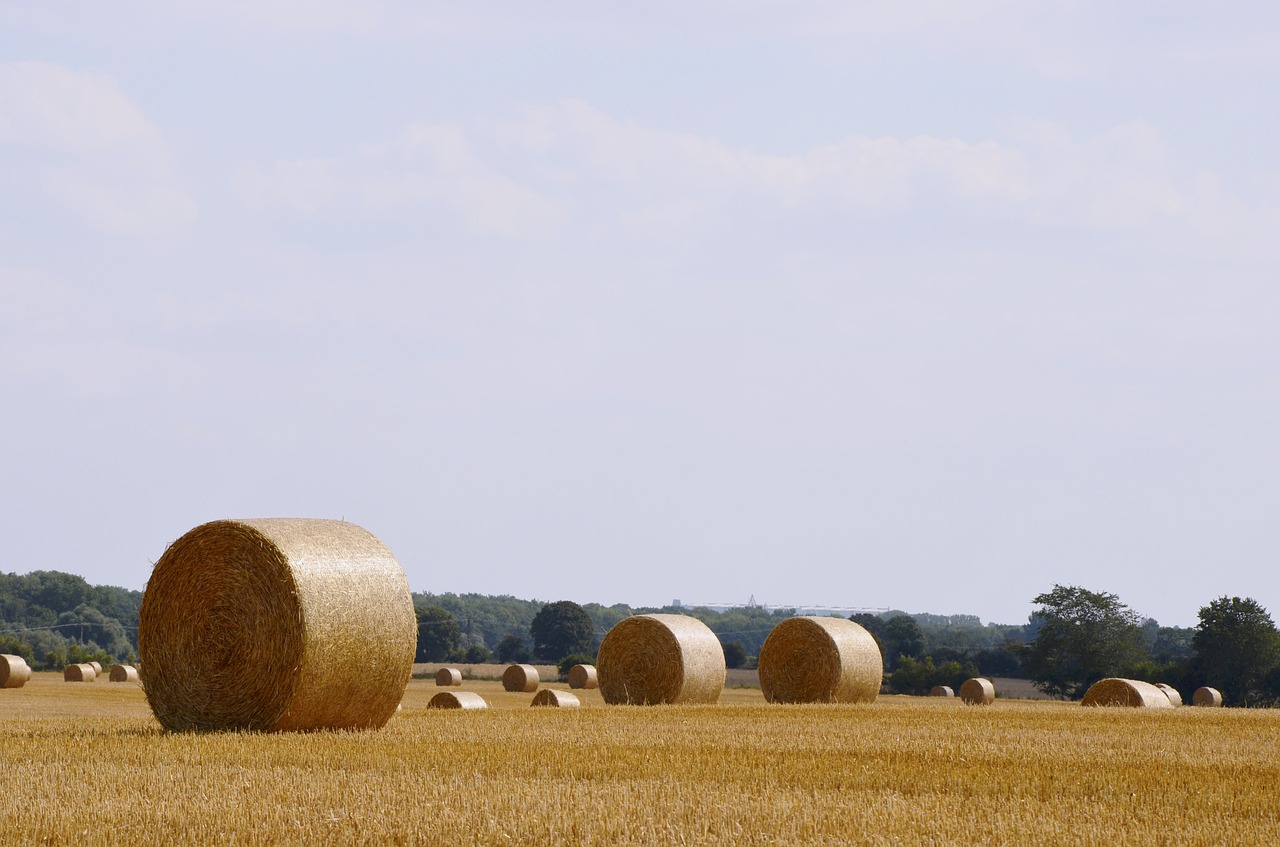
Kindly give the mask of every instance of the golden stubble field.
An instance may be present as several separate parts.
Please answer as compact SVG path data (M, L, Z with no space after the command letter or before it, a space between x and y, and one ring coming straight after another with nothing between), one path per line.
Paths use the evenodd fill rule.
M728 689L717 707L605 707L596 692L584 692L581 710L530 709L531 694L507 694L497 682L470 682L463 686L489 698L491 709L479 712L428 711L425 704L438 690L430 680L413 680L396 717L381 731L362 733L168 735L160 730L136 684L64 684L58 675L41 673L23 689L0 691L1 844L161 844L584 844L588 845L773 844L1272 844L1280 842L1280 712L1265 710L1102 710L1052 702L1001 701L990 707L966 707L954 700L886 697L866 706L769 706L755 689Z

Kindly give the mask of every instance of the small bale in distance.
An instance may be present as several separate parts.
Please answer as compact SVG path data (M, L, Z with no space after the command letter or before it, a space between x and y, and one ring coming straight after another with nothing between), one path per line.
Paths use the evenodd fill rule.
M989 705L994 703L996 693L993 683L985 678L978 677L966 680L961 686L960 697L964 703L971 705Z
M1175 707L1183 706L1183 701L1180 693L1170 685L1163 683L1155 683L1156 687L1166 694L1171 704Z
M64 682L93 682L96 677L96 673L91 665L86 663L70 664L64 668Z
M120 664L116 664L109 671L109 682L130 682L137 683L139 680L138 670L131 666Z
M1222 694L1216 689L1208 686L1199 688L1193 693L1192 702L1194 706L1199 707L1217 708L1222 706Z
M460 691L444 691L434 695L428 704L427 709L461 709L466 710L487 709L488 705L481 695L474 692Z
M512 664L503 672L502 681L504 690L510 692L532 692L538 689L540 681L539 673L533 666L524 664Z
M543 688L534 696L531 706L536 707L577 708L581 705L579 699L573 694L569 692L550 688Z
M607 704L712 704L717 702L725 682L726 670L723 649L718 638L706 624L692 616L665 614L646 614L624 618L605 635L597 654L598 685L603 698Z
M570 668L568 675L568 683L571 689L598 689L598 676L595 665L577 664Z
M90 661L88 664L92 667L95 673L95 677L103 675L103 668L101 664L97 661Z
M460 669L454 668L439 668L435 675L435 684L439 687L453 687L462 685L462 674Z
M1116 706L1136 708L1174 708L1167 694L1155 685L1143 681L1118 678L1106 678L1095 683L1088 689L1082 701L1082 705L1099 707Z
M954 691L950 686L940 685L932 687L929 693L929 697L939 697L950 698L956 696Z
M0 654L0 688L6 689L23 687L31 678L32 670L23 657L10 654Z
M881 651L872 636L856 622L838 618L811 616L798 616L782 620L768 635L759 653L758 664L760 685L766 701L773 703L872 703L878 695L883 676L883 661Z

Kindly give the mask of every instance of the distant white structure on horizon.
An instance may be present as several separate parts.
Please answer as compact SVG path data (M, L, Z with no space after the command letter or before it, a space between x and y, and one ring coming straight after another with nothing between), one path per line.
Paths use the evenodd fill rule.
M864 612L874 614L890 610L888 607L844 607L821 605L787 604L768 604L758 603L752 594L746 603L696 603L688 604L688 608L705 608L719 612L740 608L756 608L768 611L793 610L798 615L827 615L837 613L843 616ZM679 599L675 599L671 605L676 608L686 607Z

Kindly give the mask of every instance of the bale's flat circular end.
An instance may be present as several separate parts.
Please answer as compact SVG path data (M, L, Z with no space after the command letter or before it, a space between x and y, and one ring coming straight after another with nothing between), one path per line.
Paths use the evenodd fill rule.
M581 705L579 699L572 693L555 689L543 688L535 695L530 706L537 707L577 708Z
M435 675L435 684L439 687L450 687L462 685L462 674L460 669L454 668L439 668Z
M1200 687L1193 694L1192 702L1194 706L1199 707L1217 708L1222 706L1222 695L1217 689L1210 687Z
M568 682L571 689L598 689L598 674L595 665L578 664L571 667L568 674Z
M1081 705L1095 707L1116 706L1138 708L1172 708L1173 706L1167 694L1155 685L1143 681L1118 678L1106 678L1095 683L1087 690Z
M427 709L463 709L467 710L486 709L488 705L481 695L473 692L459 691L446 691L435 694L429 702Z
M883 662L878 645L865 629L853 621L829 617L801 616L786 619L773 628L760 650L758 662L760 685L766 700L776 703L870 703L876 699L882 682Z
M723 688L726 673L723 650L717 637L705 624L693 617L681 615L654 614L626 617L612 628L603 640L597 655L598 685L605 702L611 704L639 704L716 703Z
M139 682L139 677L137 669L131 666L116 664L109 671L109 682Z
M92 682L96 679L96 674L92 666L87 663L79 663L66 666L64 669L64 681L69 682Z
M934 687L929 691L929 696L936 697L950 698L956 696L951 686L939 685Z
M31 669L22 656L7 654L0 654L0 688L21 688L30 680L32 673Z
M522 692L529 693L537 690L540 683L540 678L537 669L530 665L522 664L513 664L505 669L502 679L504 690L510 692Z
M961 686L960 697L964 703L971 705L989 705L994 703L996 693L993 683L985 678L972 678L965 681Z
M1168 698L1171 704L1175 707L1179 707L1183 705L1183 701L1179 691L1167 684L1157 682L1156 687L1160 689Z

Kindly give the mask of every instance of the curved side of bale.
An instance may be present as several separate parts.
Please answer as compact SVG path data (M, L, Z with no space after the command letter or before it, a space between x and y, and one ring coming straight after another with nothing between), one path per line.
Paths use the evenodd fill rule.
M131 666L117 664L110 669L109 676L109 682L139 682L139 675L137 669Z
M78 663L69 665L64 668L64 681L69 682L92 682L96 679L96 674L92 666L87 663Z
M598 674L595 665L578 664L571 667L568 674L568 682L571 689L598 689Z
M530 706L537 707L577 708L581 705L579 699L573 694L569 692L555 689L543 688L535 695Z
M454 668L439 668L435 675L435 684L439 687L450 687L462 685L462 674L460 669Z
M1089 688L1082 701L1083 706L1117 706L1137 708L1172 708L1173 706L1167 694L1155 685L1143 681L1118 678L1108 678L1099 681Z
M521 692L528 693L538 690L540 679L537 669L530 665L522 664L512 664L505 669L502 678L504 690L511 692Z
M611 704L637 704L716 703L723 688L726 671L723 649L717 637L704 623L688 615L649 614L625 618L613 627L602 641L597 657L598 685L605 702Z
M92 661L87 663L94 669L95 677L103 675L103 669L102 664L96 661Z
M33 672L22 656L7 654L0 654L0 688L22 688L30 679Z
M1217 689L1210 687L1200 687L1193 694L1192 702L1194 706L1216 708L1222 706L1222 695Z
M382 727L394 713L410 678L417 637L417 624L407 581L395 557L377 538L359 526L341 521L301 519L218 520L195 528L170 545L156 565L143 596L138 637L139 651L146 670L146 695L157 718L170 731L363 729Z
M878 696L883 674L883 660L878 645L867 631L855 622L838 618L801 616L786 619L773 628L762 647L758 659L759 677L762 691L767 701L775 703L871 703Z
M971 705L989 705L995 702L995 689L993 683L985 678L978 677L966 680L961 686L960 697L964 703Z
M929 693L929 696L934 697L941 697L948 698L956 696L954 691L950 686L940 685L932 687Z
M1175 708L1183 705L1183 701L1179 691L1170 685L1163 683L1155 683L1156 687L1162 691L1168 698L1170 702Z
M434 695L428 704L427 709L460 709L471 710L488 708L487 702L478 693L463 691L444 691Z

